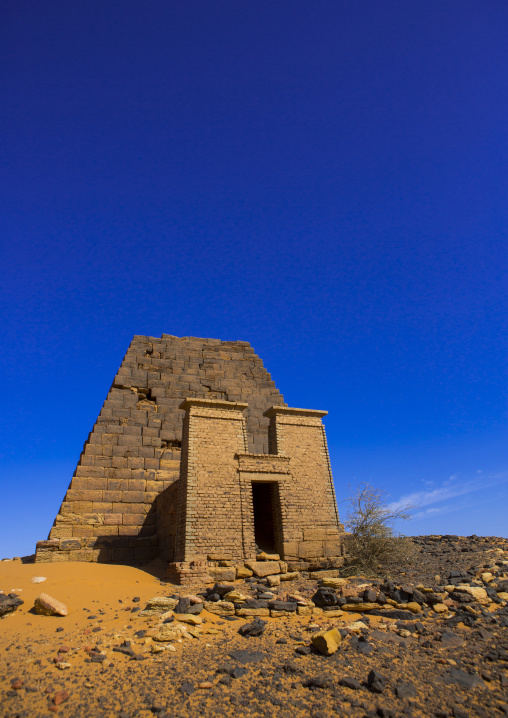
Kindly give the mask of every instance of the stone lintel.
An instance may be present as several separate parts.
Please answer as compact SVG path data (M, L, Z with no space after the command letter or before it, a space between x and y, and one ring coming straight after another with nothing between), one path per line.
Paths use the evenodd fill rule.
M183 410L188 410L193 407L214 409L219 410L225 410L244 411L248 406L248 404L243 402L231 402L223 400L196 398L188 397L178 407Z
M299 416L313 418L321 418L327 415L328 411L317 410L297 408L293 408L285 406L273 406L263 413L263 415L269 418L279 415Z
M238 461L238 467L239 471L251 473L290 474L290 469L289 463L291 457L271 454L261 454L239 453L234 456Z

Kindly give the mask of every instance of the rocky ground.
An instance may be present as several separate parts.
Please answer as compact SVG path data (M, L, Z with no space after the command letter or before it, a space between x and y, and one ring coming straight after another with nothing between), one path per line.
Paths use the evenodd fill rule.
M135 716L260 715L293 718L297 716L433 716L437 717L508 716L508 539L446 536L413 538L420 552L413 568L401 566L375 580L355 577L344 580L332 575L310 579L304 575L272 588L263 580L236 581L234 586L194 586L191 590L166 584L153 565L142 570L128 567L85 564L23 564L17 560L0 562L0 613L5 612L0 622L0 715L36 717L60 713L67 716ZM42 590L68 606L67 616L50 616L34 613L34 599ZM46 578L42 583L31 583L38 576Z

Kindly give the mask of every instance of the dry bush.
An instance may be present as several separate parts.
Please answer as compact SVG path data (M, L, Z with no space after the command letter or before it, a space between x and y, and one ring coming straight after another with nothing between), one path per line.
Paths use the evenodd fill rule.
M351 533L345 538L346 557L345 574L362 573L366 575L374 575L382 571L387 571L392 567L403 565L408 566L415 562L418 551L412 540L395 531L394 526L395 521L410 519L412 507L408 505L392 508L387 504L387 492L365 483L350 491L350 496L348 500L349 508L346 518L345 527Z

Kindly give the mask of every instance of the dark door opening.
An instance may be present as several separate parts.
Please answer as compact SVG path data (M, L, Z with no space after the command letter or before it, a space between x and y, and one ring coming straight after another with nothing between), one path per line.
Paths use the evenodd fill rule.
M276 518L279 511L278 502L278 485L274 482L252 482L252 490L254 517L254 533L256 546L259 551L264 551L268 553L277 553L276 540Z

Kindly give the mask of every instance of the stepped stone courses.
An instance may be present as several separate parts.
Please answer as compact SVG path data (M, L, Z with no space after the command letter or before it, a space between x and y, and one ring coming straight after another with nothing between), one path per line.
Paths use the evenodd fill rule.
M310 562L341 557L343 526L339 523L322 417L326 412L288 408L262 362L247 342L225 342L218 340L164 335L160 338L134 336L95 425L86 442L77 467L47 541L37 542L36 560L42 562L75 560L123 563L144 563L159 556L171 563L170 577L189 581L204 578L208 569L226 561L234 565L255 557L261 547L256 544L255 525L270 523L271 548L287 560ZM263 516L263 502L271 504Z

